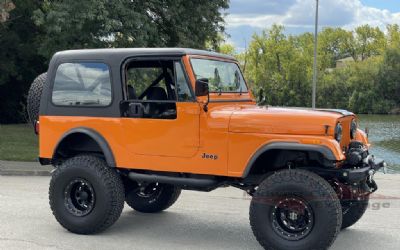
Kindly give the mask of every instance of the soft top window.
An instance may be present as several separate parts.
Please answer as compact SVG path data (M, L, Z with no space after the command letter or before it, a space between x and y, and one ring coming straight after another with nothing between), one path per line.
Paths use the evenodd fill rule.
M112 93L111 92L111 84L109 68L105 63L97 63L81 62L79 63L66 63L60 64L57 70L53 88L52 100L54 104L58 105L77 106L108 106L111 102Z

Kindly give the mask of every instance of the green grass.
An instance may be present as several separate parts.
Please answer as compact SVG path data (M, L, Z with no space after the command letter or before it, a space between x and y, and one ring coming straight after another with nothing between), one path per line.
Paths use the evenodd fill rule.
M38 137L34 134L33 129L30 125L26 124L19 124L17 125L0 125L0 160L19 161L35 161L38 156Z

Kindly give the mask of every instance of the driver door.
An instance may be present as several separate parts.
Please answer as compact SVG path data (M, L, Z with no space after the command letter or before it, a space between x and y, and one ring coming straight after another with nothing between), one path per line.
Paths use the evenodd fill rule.
M158 59L135 59L128 63L125 70L126 84L126 92L127 100L121 105L125 118L123 119L125 139L124 144L129 152L140 155L174 157L178 157L187 158L192 157L197 153L199 146L199 124L200 106L195 100L193 92L189 86L188 78L185 72L180 58L172 59Z

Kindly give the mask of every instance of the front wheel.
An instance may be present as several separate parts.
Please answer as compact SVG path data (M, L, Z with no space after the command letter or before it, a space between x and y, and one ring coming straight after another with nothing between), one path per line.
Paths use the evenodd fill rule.
M177 200L181 193L181 189L172 185L167 184L155 183L134 183L133 186L130 186L126 194L126 203L132 208L140 212L147 213L157 213L162 211L168 208L174 204Z
M335 192L328 182L314 173L302 170L282 170L268 177L260 184L253 197L250 207L250 222L254 235L261 245L266 249L289 249L293 250L326 249L332 244L340 231L342 220L342 212L340 202Z
M342 229L344 229L352 226L360 220L365 213L368 207L369 203L369 196L368 196L358 200L348 201L342 202L343 218Z

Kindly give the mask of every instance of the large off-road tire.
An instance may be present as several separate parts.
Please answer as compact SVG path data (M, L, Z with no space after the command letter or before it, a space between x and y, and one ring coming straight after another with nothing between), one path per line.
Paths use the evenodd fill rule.
M122 211L124 204L124 189L122 181L119 175L114 169L109 167L103 159L89 155L79 155L66 160L53 172L49 190L49 194L50 206L57 221L65 228L73 233L82 234L92 234L100 232L106 229L116 222Z
M130 188L130 189L126 194L126 203L132 208L140 212L147 213L157 213L167 209L174 204L177 200L181 193L181 189L175 186L167 184L155 183L149 183L151 184L142 185L134 184L135 186Z
M266 249L282 250L286 249L295 250L308 250L325 249L329 248L336 238L340 230L342 221L342 212L340 202L335 192L328 182L314 173L302 170L282 170L268 177L260 184L253 197L250 207L250 222L254 235L261 245Z
M39 117L40 102L42 94L43 89L45 85L47 76L47 73L42 73L44 74L39 75L32 83L28 93L27 100L27 110L30 121L33 125L35 121L38 121Z
M369 196L366 197L360 200L350 201L352 202L346 202L346 206L342 204L343 216L342 223L342 227L340 228L344 229L350 227L359 221L365 213L368 207L369 203Z

